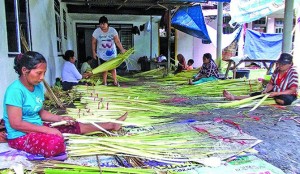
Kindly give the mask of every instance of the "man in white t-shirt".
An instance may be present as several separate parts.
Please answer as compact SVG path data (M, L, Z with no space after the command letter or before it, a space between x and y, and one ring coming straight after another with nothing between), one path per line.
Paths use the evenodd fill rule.
M99 20L99 28L95 29L95 30L92 35L92 48L93 58L97 60L97 56L100 60L101 64L117 56L117 52L116 45L120 49L121 53L125 53L126 51L123 47L121 43L117 32L113 27L109 27L108 23L108 19L105 16L101 16ZM117 75L116 70L117 69L112 69L111 72L113 80L113 82L115 86L119 86L116 75ZM107 85L107 75L108 71L102 73L103 79L103 85Z

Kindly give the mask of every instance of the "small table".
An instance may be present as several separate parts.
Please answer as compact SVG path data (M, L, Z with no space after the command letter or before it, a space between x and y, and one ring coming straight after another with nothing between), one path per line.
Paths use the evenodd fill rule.
M277 60L258 59L244 59L240 60L237 64L232 60L231 59L227 60L222 60L228 62L228 64L224 78L227 79L228 73L231 66L233 63L233 69L232 67L233 73L233 78L237 77L236 76L236 70L239 65L244 62L259 62L263 63L264 66L267 70L267 74L270 74L271 69L273 68L274 64ZM266 64L269 63L269 65Z

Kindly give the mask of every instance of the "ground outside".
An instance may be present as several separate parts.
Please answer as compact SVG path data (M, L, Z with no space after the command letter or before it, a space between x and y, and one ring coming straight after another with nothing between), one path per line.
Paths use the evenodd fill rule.
M101 168L110 167L114 168L119 167L148 169L165 173L244 174L295 174L300 173L300 152L298 148L300 141L300 121L299 116L300 102L296 101L290 106L285 107L276 105L271 101L265 102L252 111L249 110L257 103L244 103L232 106L228 106L229 101L224 100L222 96L222 90L227 89L231 92L238 94L245 94L256 89L256 82L244 79L236 80L229 80L221 82L195 86L187 85L187 80L181 76L163 77L151 75L151 77L133 77L134 80L124 79L120 80L121 87L115 87L111 85L94 87L88 86L79 86L76 91L68 94L77 99L74 103L68 104L73 106L66 110L69 115L78 116L77 120L90 119L91 115L95 120L99 115L116 118L110 115L120 115L124 112L128 112L127 124L123 125L122 131L118 131L119 136L114 138L120 143L110 142L108 144L114 143L114 151L108 151L114 155L85 151L86 155L80 156L74 149L79 147L72 143L73 136L68 137L68 158L62 162L83 166L90 166ZM38 164L45 163L44 159L35 157L31 159L29 154L9 148L6 143L0 143L0 168L3 172L7 172L9 168L17 168L21 166L29 171L37 168ZM90 140L95 142L110 141L107 136L100 140L101 136L91 136ZM142 171L126 173L148 173ZM39 173L46 173L43 167ZM85 143L81 148L90 145ZM141 143L134 146L135 141ZM114 132L109 136L114 137ZM103 147L107 144L99 144Z

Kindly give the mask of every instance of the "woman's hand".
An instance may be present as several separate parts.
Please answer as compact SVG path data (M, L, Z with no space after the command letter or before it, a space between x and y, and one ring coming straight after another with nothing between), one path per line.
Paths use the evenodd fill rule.
M85 78L88 78L92 76L94 74L91 72L87 72L82 75L84 79Z
M126 49L122 49L121 52L123 55L127 50Z
M53 128L47 127L47 129L45 133L50 134L59 135L57 136L63 137L62 133L57 129Z
M75 119L73 117L67 116L62 116L61 121L67 121L67 125L74 125L75 123Z
M269 97L273 97L278 96L281 94L278 92L271 92L269 96Z

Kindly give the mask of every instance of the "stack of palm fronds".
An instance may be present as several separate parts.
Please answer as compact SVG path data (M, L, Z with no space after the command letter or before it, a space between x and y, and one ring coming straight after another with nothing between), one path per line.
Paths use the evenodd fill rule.
M248 94L252 92L261 91L262 89L262 85L259 81L255 80L239 79L230 79L226 80L221 80L203 83L198 85L190 85L181 87L175 92L182 95L193 96L222 96L222 94L223 90L227 90L235 95L244 95Z
M91 73L96 74L107 71L114 69L115 69L119 66L127 59L128 59L130 55L134 52L134 49L132 48L128 50L123 54L118 54L117 57L114 58L100 65L96 68L91 71L93 72Z
M81 166L78 165L65 163L57 161L45 161L40 163L36 165L32 171L32 173L36 173L55 174L100 174L98 173L107 174L154 174L158 172L164 173L163 172L162 170L135 168L120 168L122 167L115 168L101 167ZM167 174L166 171L165 174Z

